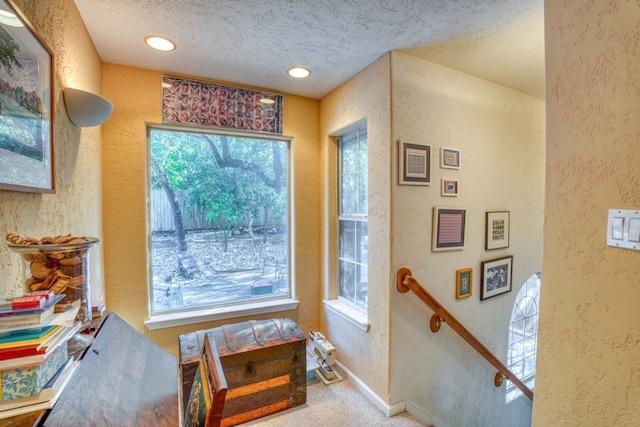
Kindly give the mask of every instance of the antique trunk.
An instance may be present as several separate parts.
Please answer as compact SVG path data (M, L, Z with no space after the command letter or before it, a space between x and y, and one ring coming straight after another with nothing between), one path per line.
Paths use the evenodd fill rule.
M291 319L282 318L244 322L226 325L221 327L180 335L180 366L183 408L187 406L196 371L200 361L207 352L215 352L204 358L220 362L205 364L211 369L222 370L214 375L210 371L209 376L219 376L222 383L226 384L226 393L221 414L212 414L211 419L221 418L221 426L232 426L302 404L306 402L306 353L305 336ZM205 335L211 345L205 345ZM211 411L220 411L220 408L212 407ZM214 398L217 390L213 390Z

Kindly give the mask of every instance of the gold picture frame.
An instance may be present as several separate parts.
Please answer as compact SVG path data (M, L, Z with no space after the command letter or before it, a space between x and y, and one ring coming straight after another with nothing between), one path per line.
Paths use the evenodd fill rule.
M473 268L464 268L456 271L456 299L461 299L466 298L472 296L473 274Z

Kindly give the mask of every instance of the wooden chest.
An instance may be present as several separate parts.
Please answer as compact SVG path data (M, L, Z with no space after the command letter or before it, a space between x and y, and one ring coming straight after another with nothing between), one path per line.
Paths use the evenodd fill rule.
M201 359L209 360L208 369L219 371L211 374L227 386L223 408L211 407L213 411L221 411L221 414L212 414L212 419L221 418L221 426L232 426L306 403L306 349L305 336L291 319L282 318L237 323L206 330L202 330L179 336L182 407L187 408L195 375ZM207 355L207 352L217 353Z

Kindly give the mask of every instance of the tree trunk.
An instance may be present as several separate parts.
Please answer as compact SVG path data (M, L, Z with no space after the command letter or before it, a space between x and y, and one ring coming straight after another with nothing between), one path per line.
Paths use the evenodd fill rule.
M169 182L166 174L162 166L158 163L153 155L151 155L151 163L154 171L170 203L175 230L175 235L178 253L182 253L187 251L186 240L182 214L176 193Z

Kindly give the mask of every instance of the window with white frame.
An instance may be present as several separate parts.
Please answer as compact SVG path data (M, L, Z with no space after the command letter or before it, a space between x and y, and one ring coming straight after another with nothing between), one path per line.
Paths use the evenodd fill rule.
M338 232L338 298L364 311L368 306L368 218L367 214L368 204L368 183L367 179L368 159L367 132L365 127L347 133L338 138L339 150L339 181Z
M219 131L151 126L148 130L149 154L148 216L150 235L150 312L155 315L223 307L273 300L290 298L289 258L289 139L278 137Z
M510 321L509 331L507 364L509 369L528 387L533 390L535 382L535 372L537 348L539 302L541 274L536 272L527 280L518 293L515 300ZM521 390L508 380L506 389L507 393L506 402L510 402L522 394Z

